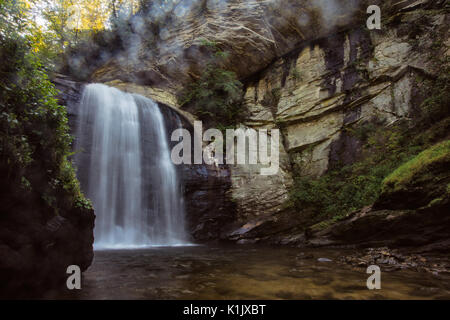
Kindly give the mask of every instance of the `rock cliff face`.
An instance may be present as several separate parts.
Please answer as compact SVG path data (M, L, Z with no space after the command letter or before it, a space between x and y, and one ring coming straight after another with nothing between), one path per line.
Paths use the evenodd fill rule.
M351 164L358 158L362 142L346 132L368 122L377 122L387 127L400 120L408 120L414 117L418 106L423 99L418 93L418 77L433 78L439 74L439 65L433 61L433 45L440 39L448 39L446 28L448 21L448 13L435 11L442 7L439 3L425 11L422 3L403 3L404 8L398 5L391 6L391 19L386 19L382 31L368 31L364 24L314 40L306 41L288 54L274 61L268 66L248 79L246 83L245 102L251 113L244 125L252 128L281 129L283 140L280 150L280 169L278 174L273 176L259 176L254 166L231 166L231 193L237 208L236 221L240 226L228 235L230 239L241 239L257 226L283 218L283 208L292 180L290 174L294 171L306 176L320 176L336 163ZM250 238L256 237L250 233ZM418 20L423 23L417 25Z
M268 65L275 59L289 52L301 43L345 26L357 19L361 9L365 11L360 0L349 1L335 0L320 1L314 0L294 1L290 0L270 1L239 1L196 0L181 2L172 8L167 2L163 8L153 7L152 3L131 21L132 36L127 34L126 39L121 39L128 45L125 51L115 56L94 74L94 80L104 82L119 79L126 82L134 82L175 91L194 77L201 75L204 65L204 61L210 56L202 45L204 41L215 43L223 50L231 53L230 57L224 64L224 68L236 72L242 78L252 75Z
M194 200L206 190L212 171L217 173L212 180L225 178L229 187L222 189L219 194L226 194L232 201L235 212L223 221L214 216L216 209L196 211L197 221L203 222L190 225L193 232L201 226L207 230L207 225L221 225L221 231L214 231L205 238L223 238L242 242L273 239L283 242L277 235L285 233L296 234L297 217L284 207L294 174L307 177L319 177L338 164L352 164L360 157L362 141L347 133L369 122L388 127L400 121L409 121L417 116L420 103L426 98L419 89L421 79L435 79L440 71L440 64L436 62L436 53L449 57L448 27L449 23L448 6L445 1L381 1L383 19L381 30L367 30L364 18L367 5L362 1L347 2L331 1L299 2L287 1L263 1L247 4L230 0L223 6L207 7L211 1L206 1L206 7L192 7L180 23L167 25L156 51L146 56L142 46L133 60L128 53L114 58L94 74L93 79L130 91L142 93L179 110L191 123L196 118L179 109L175 97L178 89L200 74L208 52L202 52L202 40L216 42L220 48L231 53L223 68L236 71L245 85L245 103L251 113L243 125L257 129L281 129L282 141L280 148L280 169L276 175L262 176L256 173L259 168L252 166L232 166L220 169L209 168L187 169L197 182L186 188ZM299 233L286 241L298 241L304 235ZM220 207L227 208L224 202Z
M441 10L444 6L438 5L428 10L414 6L399 10L390 19L385 20L382 31L369 31L362 25L321 38L303 43L300 47L276 61L256 75L246 84L245 103L251 112L245 124L254 128L280 128L283 136L283 145L280 152L287 161L276 176L256 179L252 177L245 178L245 168L237 172L232 169L233 195L238 201L238 217L247 218L246 205L254 209L253 202L259 203L250 218L253 228L241 228L243 234L236 238L245 241L247 232L250 239L267 235L268 230L263 228L264 223L271 225L287 224L284 228L289 229L294 217L287 219L283 210L280 214L270 209L282 206L289 186L289 175L293 172L301 176L319 177L336 164L351 164L357 160L361 151L361 141L347 133L367 123L377 123L387 127L401 120L409 121L418 113L417 109L424 98L419 93L421 78L435 79L441 68L434 58L436 42L447 41L442 53L448 56L448 13ZM273 197L264 197L264 191L269 192ZM255 226L262 230L256 233Z
M436 77L439 71L433 62L431 53L434 39L429 35L445 33L448 15L442 14L425 15L421 12L409 12L396 17L397 21L385 26L385 31L377 32L369 32L362 27L350 30L310 42L288 56L277 61L271 66L255 81L248 85L245 97L251 113L247 124L256 127L270 127L276 124L283 130L285 149L290 154L293 166L300 168L304 175L318 176L324 173L334 161L352 162L359 144L345 136L345 129L376 118L388 125L400 119L407 119L413 116L416 99L416 76ZM419 17L427 19L429 24L426 29L415 32L409 30Z

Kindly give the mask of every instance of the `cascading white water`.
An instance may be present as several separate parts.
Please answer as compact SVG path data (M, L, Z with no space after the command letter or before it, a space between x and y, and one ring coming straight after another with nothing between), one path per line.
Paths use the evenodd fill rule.
M157 104L151 100L141 96L129 94L102 84L90 84L85 87L81 101L76 146L76 162L80 172L80 180L93 204L97 216L95 231L95 248L132 248L152 246L177 245L187 244L184 228L184 208L176 169L171 160L167 134L162 114Z

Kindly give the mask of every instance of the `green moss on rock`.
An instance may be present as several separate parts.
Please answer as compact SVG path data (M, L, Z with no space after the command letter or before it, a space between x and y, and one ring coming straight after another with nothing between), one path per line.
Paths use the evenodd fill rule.
M399 191L407 188L412 184L414 184L415 179L422 178L422 180L425 175L428 179L432 179L433 167L441 167L450 164L450 140L447 140L432 147L424 151L408 162L404 164L397 169L384 180L382 188L383 192Z
M446 140L427 149L415 157L398 168L383 181L381 194L375 205L378 208L401 209L414 209L429 205L436 205L449 197L448 184L450 180L450 140Z

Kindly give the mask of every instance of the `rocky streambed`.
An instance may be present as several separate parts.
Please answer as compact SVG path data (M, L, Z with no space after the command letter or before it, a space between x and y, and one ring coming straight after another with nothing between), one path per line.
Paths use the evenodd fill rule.
M218 246L169 247L132 250L97 251L92 266L84 273L81 290L69 291L63 288L46 294L44 298L85 299L450 299L450 274L448 270L448 258L443 255L428 256L424 255L416 256L386 249L304 249L284 247L269 247L244 245ZM366 285L367 280L370 275L366 273L366 265L374 263L379 264L381 271L381 290L369 290ZM427 267L434 268L432 272L427 272Z

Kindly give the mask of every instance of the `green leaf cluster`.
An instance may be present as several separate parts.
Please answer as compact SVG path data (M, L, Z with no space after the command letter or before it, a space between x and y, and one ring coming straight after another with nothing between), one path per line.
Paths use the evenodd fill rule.
M212 50L212 58L199 78L184 88L179 96L179 103L182 107L189 108L199 119L203 121L209 126L223 127L224 128L233 126L237 124L244 118L246 111L242 104L243 94L243 84L238 80L235 72L223 69L220 65L223 60L227 58L227 53L219 50L216 43L204 41L201 43L210 50Z
M68 159L71 153L71 143L72 139L69 133L67 114L65 108L57 103L56 96L57 92L43 68L37 56L33 51L26 39L22 37L12 37L0 36L0 58L2 62L0 70L0 173L2 177L2 184L0 188L0 197L7 203L18 201L24 201L27 197L40 198L58 213L62 208L69 209L77 200L84 198L80 190L78 181L71 163Z

